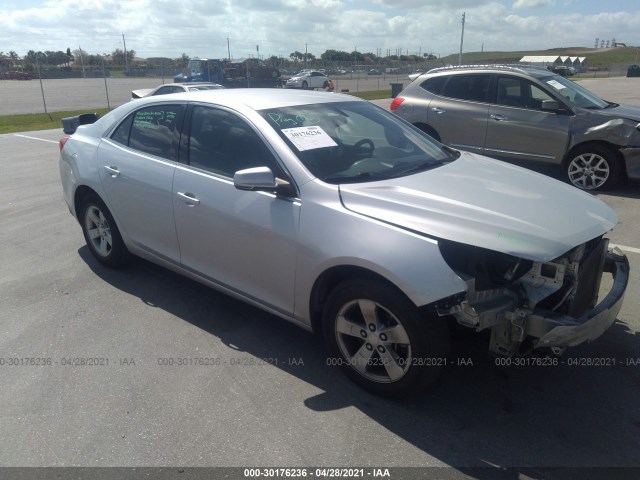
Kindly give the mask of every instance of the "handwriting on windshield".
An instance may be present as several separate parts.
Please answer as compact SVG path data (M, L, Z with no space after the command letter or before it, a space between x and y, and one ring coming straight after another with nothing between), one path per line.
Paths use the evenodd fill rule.
M272 112L267 114L268 118L280 128L293 128L311 124L315 122L318 118L312 115L292 114L288 114L278 113Z

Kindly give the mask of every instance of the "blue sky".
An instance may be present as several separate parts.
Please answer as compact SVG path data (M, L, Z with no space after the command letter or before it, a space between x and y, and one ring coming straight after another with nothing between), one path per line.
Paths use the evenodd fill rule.
M462 14L466 12L464 51L484 51L534 50L558 47L593 47L596 38L621 42L640 47L640 0L372 0L368 1L332 0L0 0L0 52L16 51L20 56L31 50L74 50L80 47L90 53L109 53L122 46L123 32L129 49L134 49L141 57L160 56L177 57L183 52L191 56L227 57L227 37L234 57L256 55L256 45L260 45L260 55L289 57L290 52L307 50L317 56L327 49L368 52L432 53L441 56L459 52Z

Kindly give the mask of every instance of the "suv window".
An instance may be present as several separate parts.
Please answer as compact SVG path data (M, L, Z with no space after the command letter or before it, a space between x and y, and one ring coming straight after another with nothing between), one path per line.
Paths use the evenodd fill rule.
M262 140L247 123L236 115L228 111L210 107L200 106L194 106L191 121L188 152L190 165L215 173L230 177L237 171L248 168L263 166L271 168L274 173L278 172L277 164L271 153Z
M443 95L449 97L464 100L483 102L487 102L491 77L489 74L463 74L459 75L452 75L444 88Z
M439 76L430 78L422 82L420 86L427 91L434 94L439 95L442 90L444 85L449 77L445 76Z
M110 138L116 142L142 152L150 154L174 161L178 159L179 136L180 138L179 128L184 107L180 105L155 105L138 110L127 117L116 129Z
M541 109L543 100L552 100L552 97L538 87L527 80L514 77L500 76L497 82L497 92L496 103L500 105L532 109Z

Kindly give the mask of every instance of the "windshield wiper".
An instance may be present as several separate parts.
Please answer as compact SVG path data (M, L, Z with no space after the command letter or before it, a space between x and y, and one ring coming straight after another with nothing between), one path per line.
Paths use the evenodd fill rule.
M395 174L391 175L387 173L373 172L363 172L355 175L345 176L338 175L332 176L322 177L321 180L328 183L357 183L362 181L373 180L373 181L380 180L384 180L392 178L396 176Z
M431 160L422 162L416 165L410 166L404 169L396 170L395 173L397 176L401 176L419 172L426 171L431 169L436 168L452 161L454 159L446 159L442 160Z

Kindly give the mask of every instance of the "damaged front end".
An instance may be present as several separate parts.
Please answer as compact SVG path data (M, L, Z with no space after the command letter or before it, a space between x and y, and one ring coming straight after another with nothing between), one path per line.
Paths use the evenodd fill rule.
M622 117L609 119L611 115L620 114L620 115L636 113L628 110L632 107L617 106L610 111L606 109L587 113L589 114L575 116L573 120L573 146L589 142L603 142L616 148L620 153L624 162L625 173L628 178L634 180L640 179L640 123L636 120ZM606 120L602 121L601 116L605 116Z
M441 254L449 266L467 283L467 294L463 300L435 305L438 315L452 315L460 324L478 331L490 329L491 335L489 350L495 355L504 356L527 353L532 348L551 348L559 354L567 347L590 341L600 336L614 322L621 307L629 276L629 265L626 256L619 251L609 251L607 238L599 237L574 248L552 261L538 262L450 241L439 242ZM613 276L612 288L597 304L602 278L605 272Z

